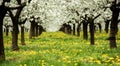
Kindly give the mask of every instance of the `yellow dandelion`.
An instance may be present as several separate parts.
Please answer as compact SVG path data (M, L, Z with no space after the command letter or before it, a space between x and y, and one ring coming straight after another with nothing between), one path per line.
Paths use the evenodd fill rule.
M63 66L68 66L64 64Z
M85 43L88 45L90 45L90 42Z
M105 49L103 48L102 48L103 50Z
M22 64L19 65L22 66Z
M45 63L42 63L42 66L45 66Z
M63 60L65 61L66 59L64 56Z
M45 62L46 61L42 60L42 66L45 66Z
M74 44L80 44L76 42L75 42Z
M107 50L109 51L111 49L108 48Z
M55 65L50 65L53 66Z
M45 60L42 60L42 63L45 63Z
M111 61L109 60L104 61L107 63Z
M113 66L111 63L109 66Z
M113 61L112 59L112 63L115 63L114 59Z
M61 60L58 60L58 62L61 62Z
M111 57L108 59L112 60L115 58Z
M88 59L92 60L95 58L91 57Z
M99 64L101 64L101 61L99 60L94 61L97 62Z
M70 58L70 56L66 56L66 58Z
M24 64L24 66L27 66L27 64Z
M120 65L120 62L115 63L118 65Z
M38 60L39 63L41 60Z
M116 58L119 58L119 56L116 56Z
M104 58L108 57L108 54L104 54L103 53L102 58Z
M89 60L89 62L93 62L94 58L92 57L90 57Z
M74 66L77 66L78 64L79 63L75 63Z
M71 63L70 59L68 62L67 60L67 63Z
M78 50L81 52L82 52L82 50Z
M118 57L117 61L120 62L120 59Z
M96 40L95 44L99 44L98 40L97 42Z

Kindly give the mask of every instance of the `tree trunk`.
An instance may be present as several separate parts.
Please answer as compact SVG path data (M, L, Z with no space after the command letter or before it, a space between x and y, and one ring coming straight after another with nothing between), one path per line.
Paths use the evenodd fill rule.
M33 26L32 30L33 28L33 35L31 36L35 37L36 35L35 36L36 32L35 34L36 30L35 28L36 26L34 21L32 25Z
M36 37L38 37L38 24L36 22Z
M3 28L1 23L0 24L0 60L5 60L5 56L4 49L3 36ZM1 22L1 19L0 21Z
M111 23L110 34L110 39L109 37L110 41L110 48L116 48L117 47L116 44L116 37L115 30L112 24Z
M19 32L18 27L18 23L16 19L13 21L13 25L12 38L12 50L14 51L19 50L18 43L18 34Z
M118 28L118 21L117 24L115 28L115 34L117 35L119 29Z
M90 25L90 41L91 45L94 45L95 43L94 39L95 41L94 36L94 32L95 28L94 24L94 20L100 16L102 14L99 14L93 18L93 16L92 16L88 18Z
M108 33L109 29L110 20L107 20L105 23L105 32Z
M94 22L92 20L90 23L90 44L93 45L94 45Z
M39 27L39 29L38 34L41 35L43 30L43 28L40 24Z
M97 23L97 24L99 28L99 32L101 33L102 31L102 27L100 23Z
M88 34L87 27L88 23L84 23L83 21L83 37L86 41L88 38Z
M116 0L115 0L111 7L110 8L112 12L112 18L110 28L110 48L117 48L116 41L116 35L118 27L117 28L118 23L118 19L120 10L119 8L117 8L116 4Z
M118 23L117 22L119 14L120 13L115 12L114 14L113 12L112 19L110 27L110 48L117 48L116 42L116 38L117 26Z
M29 39L32 39L33 35L34 27L33 29L32 23L31 21L30 32Z
M77 35L79 38L80 34L81 24L79 23L78 22L77 31Z
M3 20L7 12L7 9L5 7L5 2L3 0L2 5L0 5L0 61L4 61L5 59L4 44L3 39Z
M68 25L68 34L71 34L72 29L71 31L71 27L72 26Z
M65 27L64 30L65 28L65 33L68 34L68 30L66 25Z
M75 35L75 24L73 24L73 35Z
M25 45L24 33L24 26L21 26L21 44L24 45Z
M33 21L31 21L30 31L30 35L29 38L31 39L37 35L35 35L36 33L36 27L34 19Z
M6 36L8 36L9 30L9 26L6 26L6 30L5 33L6 31Z
M9 10L10 15L13 25L12 38L12 50L14 51L18 51L19 50L18 43L18 32L19 34L18 24L19 20L18 22L20 14L23 8L19 9L18 9L15 16L13 15L12 11Z

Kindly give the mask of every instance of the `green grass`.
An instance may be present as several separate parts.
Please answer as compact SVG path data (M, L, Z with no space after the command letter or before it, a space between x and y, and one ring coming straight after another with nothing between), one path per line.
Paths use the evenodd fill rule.
M6 37L5 35L4 37L5 47L6 61L0 63L0 66L119 66L120 64L120 40L117 40L117 44L118 48L114 49L110 49L109 46L109 41L105 40L109 35L104 33L99 33L97 32L95 36L95 45L93 46L90 45L90 41L88 40L83 40L82 36L82 32L80 37L69 35L65 34L61 32L54 32L56 33L48 32L43 32L42 35L37 38L29 39L29 35L27 32L25 35L26 44L27 45L23 46L20 44L20 36L19 34L19 39L18 41L20 49L19 51L12 51L11 48L11 36ZM117 38L119 38L120 33L119 35L118 33Z

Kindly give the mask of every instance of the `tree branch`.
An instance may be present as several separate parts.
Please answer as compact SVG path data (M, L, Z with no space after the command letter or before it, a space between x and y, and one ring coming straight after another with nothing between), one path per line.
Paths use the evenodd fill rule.
M17 18L19 18L19 16L22 10L26 5L25 1L24 3L21 4L21 8L18 9L15 16Z
M117 21L120 22L120 20Z
M33 0L28 0L28 4L29 3Z
M21 5L21 0L16 0L19 5Z
M108 2L110 1L106 0L107 3L110 3Z
M19 18L20 15L23 8L23 7L19 9L18 9L15 16L17 18Z
M102 14L98 14L97 16L92 19L94 20L100 16Z
M24 6L20 6L16 7L6 7L9 8L11 10L13 10L18 9L23 7Z
M20 26L22 24L26 24L24 23L28 20L27 19L26 17L22 22L19 22Z
M77 16L79 16L80 15L78 11L76 11Z
M14 16L11 10L9 9L8 8L9 16L12 18L14 18Z

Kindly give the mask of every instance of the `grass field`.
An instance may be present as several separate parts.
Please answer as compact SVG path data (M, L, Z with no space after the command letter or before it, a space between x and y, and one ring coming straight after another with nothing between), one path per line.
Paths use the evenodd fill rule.
M96 33L95 38L95 45L93 46L90 45L90 41L88 40L83 40L82 33L80 37L69 35L65 34L61 32L54 32L56 33L48 32L43 32L42 35L36 38L34 38L30 40L28 37L29 37L28 33L25 34L26 45L24 46L23 47L20 43L20 34L19 37L19 44L20 50L18 51L12 51L11 48L11 38L9 35L8 37L4 36L5 47L6 61L2 62L0 62L0 66L120 66L120 40L118 40L117 40L117 44L118 48L116 49L110 49L109 46L109 42L108 40L104 40L110 35L103 33ZM117 37L117 39L119 39L120 38L120 34L118 34Z

